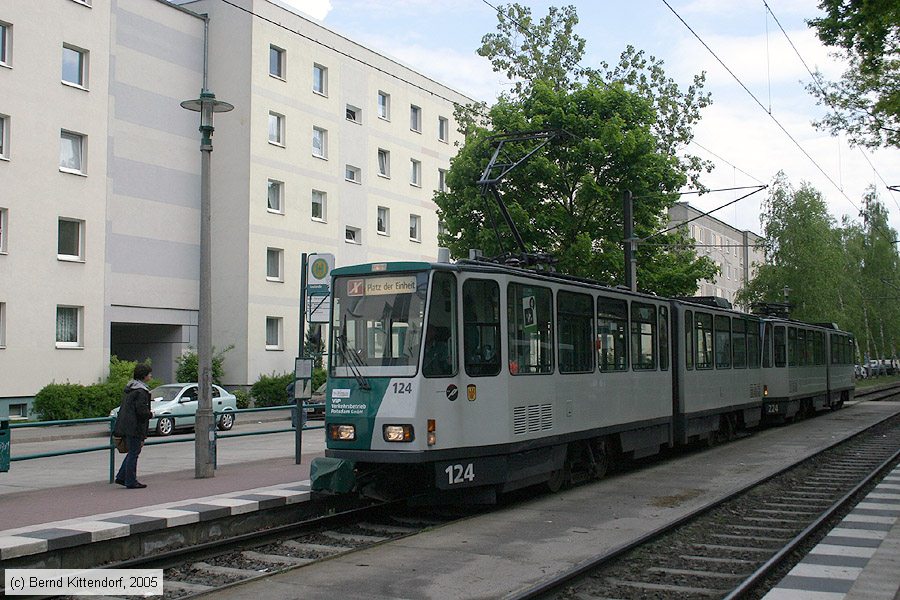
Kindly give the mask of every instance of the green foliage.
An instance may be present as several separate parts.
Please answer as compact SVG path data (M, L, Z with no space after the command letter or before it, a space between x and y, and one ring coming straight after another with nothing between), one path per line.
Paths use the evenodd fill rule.
M236 405L238 409L244 409L249 408L250 402L250 395L248 391L241 389L235 389L230 392L235 395L236 399Z
M766 264L759 267L756 277L736 296L740 303L789 301L792 307L791 317L812 322L833 322L854 334L858 351L856 359L896 357L900 342L900 256L893 241L899 238L889 225L887 212L872 188L864 198L863 224L846 220L838 227L829 215L822 195L805 182L795 191L783 173L779 173L772 186L762 216Z
M120 404L125 386L132 378L134 369L137 363L133 361L121 361L114 354L110 360L109 374L105 382L87 386L79 384L63 383L52 383L44 387L36 394L33 405L34 412L40 420L65 420L104 417L108 416L111 410ZM151 380L148 385L151 389L161 383L157 380Z
M820 0L819 5L826 16L808 21L823 43L839 49L835 55L850 65L838 82L827 82L821 72L814 73L814 81L807 86L808 91L831 111L815 125L828 130L834 135L844 131L852 143L874 147L900 147L900 88L896 83L900 77L900 5L894 0L872 0L865 2L847 2L843 0Z
M638 288L666 295L693 294L700 278L713 278L717 268L708 258L698 259L693 249L671 245L684 240L681 231L653 235L666 228L668 208L678 199L677 191L710 166L694 157L677 157L690 140L701 109L709 104L709 95L703 93L704 75L697 76L685 92L666 75L660 61L628 46L614 68L604 63L599 71L580 67L585 41L573 33L578 18L574 7L552 8L544 19L534 22L529 9L514 3L499 10L498 33L485 35L478 53L492 60L495 69L517 82L511 93L503 95L492 108L474 104L455 111L466 141L452 161L446 180L450 190L434 195L446 231L438 241L456 257L466 257L470 248L482 249L487 257L518 250L511 233L501 226L497 235L492 224L502 222L492 198L482 196L477 183L493 150L491 136L506 133L553 130L563 133L507 174L498 188L528 251L556 256L560 272L596 279L613 285L624 281L622 194L629 189L634 195L635 234L642 239L654 235L652 242L638 245ZM525 156L537 146L534 140L505 145L505 163Z
M273 374L271 375L260 375L259 379L251 386L250 395L255 399L255 406L260 407L279 406L287 404L294 401L287 396L286 388L294 379L293 373L286 373L279 375Z
M176 376L177 382L190 383L199 381L198 368L198 355L195 349L191 348L176 358ZM212 349L211 372L212 382L221 385L221 381L224 375L224 370L223 365L226 353L234 348L234 345L230 345L219 352Z
M324 368L318 367L314 369L313 373L311 387L312 385L312 392L316 391L319 387L327 381L327 370Z

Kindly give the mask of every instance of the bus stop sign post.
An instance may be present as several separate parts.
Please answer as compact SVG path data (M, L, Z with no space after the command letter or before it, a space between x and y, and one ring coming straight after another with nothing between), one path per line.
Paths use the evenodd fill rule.
M305 422L305 414L304 399L311 399L311 383L314 358L299 357L295 359L294 403L294 407L297 417L295 421L295 464L301 464L302 436L302 432Z

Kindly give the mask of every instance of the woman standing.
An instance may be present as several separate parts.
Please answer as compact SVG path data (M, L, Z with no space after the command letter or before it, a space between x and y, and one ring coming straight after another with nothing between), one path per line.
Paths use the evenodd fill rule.
M129 489L138 489L147 488L145 484L139 482L136 475L137 463L144 441L148 434L149 419L153 416L150 407L150 395L147 383L151 380L152 370L147 364L137 364L134 370L133 378L125 387L115 426L114 435L126 439L127 453L114 482Z

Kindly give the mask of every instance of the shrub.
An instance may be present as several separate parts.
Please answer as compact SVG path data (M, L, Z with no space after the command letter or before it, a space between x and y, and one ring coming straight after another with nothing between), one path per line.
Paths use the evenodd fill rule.
M255 406L260 407L279 406L287 404L293 400L288 398L286 390L287 386L293 381L294 377L293 373L286 373L279 375L271 374L273 375L260 375L259 379L251 386L250 394L255 400Z
M244 409L249 408L250 402L250 394L246 390L240 389L235 389L230 392L236 397L236 404L238 409Z
M41 420L65 420L102 417L108 416L111 410L120 405L125 386L132 377L136 362L119 360L115 355L110 358L110 371L106 382L87 386L79 384L63 383L65 384L52 383L46 386L36 394L33 405L36 416ZM160 383L156 380L152 380L147 384L151 389Z
M177 382L188 383L199 381L198 368L198 356L197 351L193 348L191 348L176 359L177 366L176 371L176 378ZM224 370L223 366L225 355L227 352L234 348L234 345L229 345L221 351L216 353L214 348L211 362L212 378L213 383L221 385L221 381L224 375Z
M312 392L318 390L321 385L326 382L327 378L327 370L323 368L315 368L313 373L312 382Z

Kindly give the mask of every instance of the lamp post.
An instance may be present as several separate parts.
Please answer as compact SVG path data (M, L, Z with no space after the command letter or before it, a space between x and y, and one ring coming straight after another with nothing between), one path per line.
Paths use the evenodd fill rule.
M234 105L215 99L215 95L204 87L198 99L188 100L179 103L184 109L200 113L201 153L200 253L198 336L198 406L195 424L195 478L205 478L214 477L215 451L214 419L211 394L212 378L211 277L211 240L210 161L212 149L213 113L233 111Z

